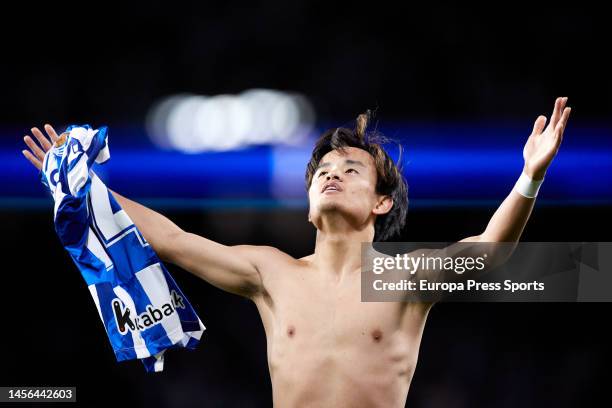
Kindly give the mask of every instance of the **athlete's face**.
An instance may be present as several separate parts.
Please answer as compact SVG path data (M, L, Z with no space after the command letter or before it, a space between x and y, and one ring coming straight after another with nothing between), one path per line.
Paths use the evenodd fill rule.
M377 175L374 160L368 152L358 148L348 147L342 152L335 150L328 153L322 158L312 180L309 192L310 211L309 218L315 225L319 225L318 220L327 213L340 211L348 215L352 222L362 226L371 216L387 212L391 207L392 203L390 199L377 194L375 190Z

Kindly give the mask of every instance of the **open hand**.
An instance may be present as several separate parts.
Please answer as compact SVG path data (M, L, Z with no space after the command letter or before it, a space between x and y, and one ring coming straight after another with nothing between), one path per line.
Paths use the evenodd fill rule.
M525 162L524 172L533 180L542 180L550 164L557 153L563 138L563 134L571 111L571 107L566 107L567 97L559 97L556 100L552 115L547 127L544 129L547 118L544 116L540 116L536 119L533 130L523 150L523 155Z
M41 169L45 154L52 146L58 138L57 133L51 125L47 124L43 127L47 133L48 137L47 137L36 127L32 127L31 132L40 144L40 147L29 134L24 136L24 141L30 150L22 150L22 154L39 170Z

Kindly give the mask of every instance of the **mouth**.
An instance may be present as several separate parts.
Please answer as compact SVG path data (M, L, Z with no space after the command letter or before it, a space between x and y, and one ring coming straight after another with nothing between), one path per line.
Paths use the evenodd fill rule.
M324 183L323 189L322 187L321 193L332 192L338 192L342 191L342 190L339 184L335 182L329 182L325 184Z

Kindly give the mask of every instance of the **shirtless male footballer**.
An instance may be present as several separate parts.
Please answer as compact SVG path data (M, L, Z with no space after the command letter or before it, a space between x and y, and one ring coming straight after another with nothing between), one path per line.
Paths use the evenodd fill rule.
M116 193L115 197L162 260L174 264L223 290L249 298L255 303L263 323L267 339L267 356L272 384L274 407L404 407L416 365L422 333L432 303L387 302L361 302L361 243L385 240L399 232L404 225L407 209L407 185L396 165L379 144L370 141L366 131L369 114L358 116L355 129L335 128L324 133L317 142L306 170L306 183L309 201L308 219L317 229L314 253L299 260L273 247L244 245L227 246L183 230L166 217ZM524 162L522 184L538 185L558 151L570 113L566 98L557 98L550 120L543 116L537 118L523 151ZM518 182L496 211L481 235L464 238L463 242L518 242L536 201L518 192ZM30 150L23 150L24 156L39 170L45 153L59 136L50 125L44 125L48 138L37 128L31 128L33 137L25 136L24 140Z

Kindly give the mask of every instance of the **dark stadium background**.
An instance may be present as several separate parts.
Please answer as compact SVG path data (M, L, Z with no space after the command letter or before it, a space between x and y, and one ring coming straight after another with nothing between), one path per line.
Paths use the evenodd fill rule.
M17 6L17 11L2 10L0 76L0 147L3 160L0 215L3 263L0 304L2 317L0 386L43 385L73 385L82 406L109 406L116 403L153 407L271 407L271 393L263 328L253 303L222 292L171 265L172 273L208 328L197 351L169 351L163 374L146 374L138 361L117 364L83 279L55 235L51 207L33 168L21 157L22 137L33 125L78 123L110 126L111 155L133 145L154 150L144 134L146 112L158 98L182 92L210 95L239 92L258 87L299 92L310 99L317 114L317 129L349 123L361 111L377 108L377 121L410 152L411 142L420 143L418 136L393 131L407 124L449 127L451 135L428 143L478 148L479 144L468 131L486 122L491 130L517 129L516 139L498 140L494 131L489 134L494 143L516 152L519 162L522 147L538 114L549 115L556 96L568 96L573 112L565 136L567 144L587 153L570 167L577 182L563 191L563 173L553 174L555 166L564 164L565 142L551 169L549 199L546 183L522 239L526 241L609 241L611 198L608 173L579 170L591 162L589 151L612 158L612 66L607 55L610 37L607 13L584 4L570 9L557 2L546 6L465 6L368 3L364 5L298 1L257 1L246 4L161 2L108 4L99 2L60 11L55 4ZM609 405L610 351L609 317L612 309L608 303L457 304L437 304L430 313L406 406L414 407L573 407ZM299 258L314 248L314 230L307 222L305 205L284 206L282 202L238 200L181 208L164 201L164 183L124 174L118 191L165 214L183 228L226 244L262 244L275 246ZM418 180L411 184L408 223L399 239L417 241L453 241L481 232L498 204L512 188L513 177L490 181L485 168L467 179L444 174L426 179L443 190L453 184L453 196L434 201L419 195ZM461 201L461 186L473 194L475 189L488 199ZM230 170L219 173L220 182L236 183ZM304 170L306 162L295 162L296 171ZM452 140L453 126L464 129ZM487 189L494 181L501 194ZM137 163L145 170L156 163ZM518 178L520 167L508 171ZM113 128L122 140L113 139Z

